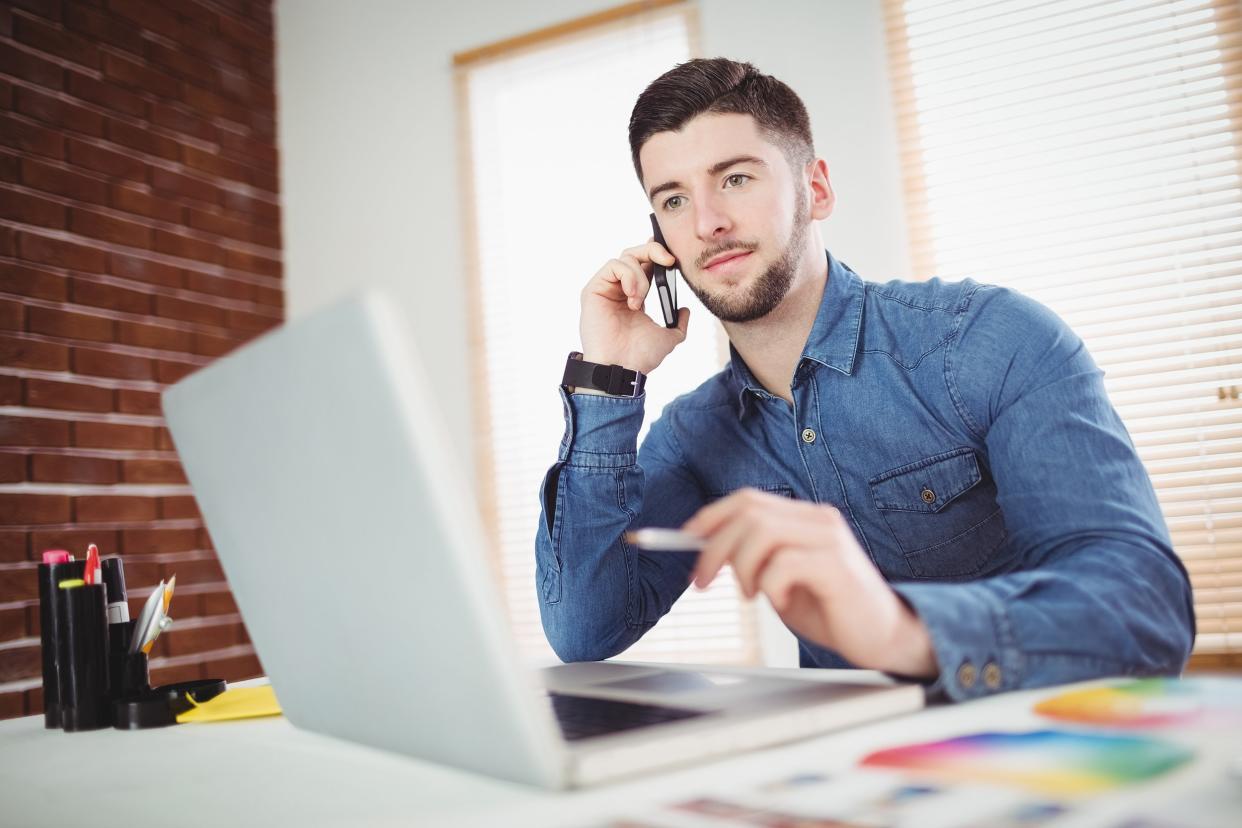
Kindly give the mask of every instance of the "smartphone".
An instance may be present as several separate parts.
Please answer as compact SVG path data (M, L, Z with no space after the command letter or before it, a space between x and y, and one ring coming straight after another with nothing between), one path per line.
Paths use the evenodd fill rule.
M678 320L678 308L676 300L676 281L675 274L680 265L675 262L673 272L669 273L665 267L652 261L652 280L660 302L666 328L676 328ZM668 249L667 245L661 231L655 214L651 212L650 217L653 232L654 240Z

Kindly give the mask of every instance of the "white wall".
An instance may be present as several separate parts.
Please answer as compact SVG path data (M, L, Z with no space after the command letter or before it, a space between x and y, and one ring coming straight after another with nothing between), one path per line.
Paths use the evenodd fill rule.
M460 0L454 4L403 0L278 0L276 11L278 118L282 187L287 310L292 319L363 286L383 286L404 305L465 467L473 475L470 371L455 100L451 58L457 52L617 5L621 0ZM701 54L747 60L790 84L809 106L818 154L827 158L839 205L823 229L830 249L870 280L906 277L909 272L893 116L890 105L880 0L783 0L757 5L749 0L700 0ZM577 345L577 319L565 319L565 351ZM627 113L634 101L616 101ZM613 251L600 251L601 263Z

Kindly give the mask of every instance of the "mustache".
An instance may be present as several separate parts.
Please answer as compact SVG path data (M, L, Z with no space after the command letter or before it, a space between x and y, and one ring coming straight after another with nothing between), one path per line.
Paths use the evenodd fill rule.
M696 269L701 270L705 268L707 262L723 253L730 251L737 250L748 252L752 252L758 248L758 242L746 242L738 240L733 240L724 242L717 246L704 251L695 261Z

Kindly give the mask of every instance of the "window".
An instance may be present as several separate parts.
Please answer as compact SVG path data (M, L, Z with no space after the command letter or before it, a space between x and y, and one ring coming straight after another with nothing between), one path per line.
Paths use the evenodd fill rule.
M556 36L519 38L517 46L490 48L457 58L472 206L468 222L472 234L478 406L482 406L489 448L481 463L482 502L496 547L496 564L512 624L524 654L538 661L553 658L541 628L535 590L534 553L540 481L556 457L564 420L556 388L567 353L578 344L579 293L606 259L650 236L649 207L631 167L627 135L630 107L650 80L691 55L693 18L684 4L647 4L601 15L601 21L555 27ZM740 603L732 579L725 576L704 593L688 592L652 632L625 654L630 659L749 663L758 657L752 611ZM689 336L652 375L647 389L646 422L653 422L666 402L699 384L725 363L720 329L688 289L681 289L678 300L692 308ZM660 312L653 295L647 307L658 319Z
M1237 0L1058 0L906 0L885 0L915 273L1012 285L1055 309L1082 336L1106 375L1106 385L1153 479L1175 546L1192 575L1199 629L1195 658L1202 664L1223 664L1242 651L1242 361L1242 186L1239 175L1242 104L1242 39Z

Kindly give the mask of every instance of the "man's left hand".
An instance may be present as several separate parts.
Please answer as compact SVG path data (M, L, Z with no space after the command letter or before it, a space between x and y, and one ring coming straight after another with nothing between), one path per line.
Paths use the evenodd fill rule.
M939 672L927 629L904 601L893 591L857 541L844 517L832 506L800 501L744 488L699 510L682 528L707 540L693 574L693 583L701 589L710 584L724 564L731 564L742 592L748 599L763 592L787 626L808 640L831 649L855 665L911 677L932 678Z

